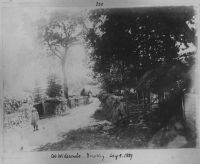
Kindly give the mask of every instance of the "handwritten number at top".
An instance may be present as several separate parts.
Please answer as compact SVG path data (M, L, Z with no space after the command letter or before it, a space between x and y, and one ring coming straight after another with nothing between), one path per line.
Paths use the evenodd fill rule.
M103 2L98 2L97 0L96 5L97 6L103 6Z

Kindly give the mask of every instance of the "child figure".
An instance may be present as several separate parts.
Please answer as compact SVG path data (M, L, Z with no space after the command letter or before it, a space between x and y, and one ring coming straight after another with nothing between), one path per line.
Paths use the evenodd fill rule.
M33 131L38 130L38 125L39 115L36 109L34 107L32 108L31 119L31 125L32 125L34 129L35 130Z

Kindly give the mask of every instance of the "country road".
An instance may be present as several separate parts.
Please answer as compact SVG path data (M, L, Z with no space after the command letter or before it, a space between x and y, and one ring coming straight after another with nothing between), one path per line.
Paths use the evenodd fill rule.
M64 116L60 116L49 118L43 119L39 121L39 131L33 131L33 129L30 124L20 128L9 129L5 131L4 136L5 150L6 152L15 151L32 151L32 150L48 143L53 143L62 140L62 134L69 132L71 130L76 130L76 129L85 127L97 124L101 123L91 117L94 113L99 107L100 103L98 99L97 98L93 98L91 99L92 103L74 108L70 110L68 114Z

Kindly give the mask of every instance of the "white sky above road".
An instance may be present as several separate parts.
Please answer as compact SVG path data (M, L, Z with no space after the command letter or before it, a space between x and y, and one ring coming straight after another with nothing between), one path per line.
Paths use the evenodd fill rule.
M3 8L3 43L4 77L4 85L5 83L4 91L5 95L10 96L18 97L24 95L24 90L32 90L37 82L42 88L46 88L46 77L52 72L56 73L61 74L58 60L54 58L47 58L44 54L39 48L38 43L36 39L37 33L37 21L44 21L48 19L51 13L57 10L56 8L50 8L46 9L42 8ZM69 57L68 66L66 67L69 78L69 84L76 85L74 84L83 85L82 81L86 82L88 71L86 66L86 62L82 62L87 59L84 48L80 44L72 47L69 51ZM80 10L70 8L67 12L74 13L80 11Z

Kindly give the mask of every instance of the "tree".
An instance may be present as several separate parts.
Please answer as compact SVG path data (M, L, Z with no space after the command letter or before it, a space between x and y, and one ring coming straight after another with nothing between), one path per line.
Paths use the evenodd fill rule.
M33 94L34 99L33 97L33 99L34 103L38 103L41 102L43 94L42 91L42 89L37 85L34 89Z
M94 62L93 70L101 83L104 90L111 93L115 92L116 90L136 88L137 97L142 98L144 103L147 101L150 105L150 92L158 94L160 105L163 101L166 92L170 94L171 100L165 102L161 109L164 105L168 111L170 109L170 114L182 116L183 111L182 107L182 101L185 93L189 91L191 79L188 75L189 70L193 66L195 50L192 52L187 51L191 45L196 46L196 30L193 28L194 24L194 9L191 7L161 7L157 8L137 8L115 9L102 9L92 11L90 18L93 23L93 29L91 29L87 37L89 45L89 47L94 47L90 57ZM169 119L170 116L165 118Z
M165 7L160 8L144 8L122 9L101 9L92 11L90 18L94 22L93 27L90 31L87 38L90 46L94 48L90 58L94 61L94 65L93 69L96 74L104 85L104 89L108 89L111 93L116 87L120 89L134 87L139 79L149 70L155 70L164 65L181 62L179 54L180 47L184 45L187 49L189 43L195 44L196 37L195 36L195 30L191 30L186 22L191 21L194 15L194 11L192 7Z
M49 54L55 57L60 61L62 69L63 77L63 87L64 93L63 97L68 98L68 92L67 77L65 69L65 65L67 58L67 54L69 49L73 44L77 44L77 42L81 40L82 35L84 34L85 24L84 19L85 21L85 16L83 13L73 14L66 13L66 11L62 12L56 13L52 13L50 20L45 23L39 27L39 35L41 39L44 46L46 47Z
M62 91L62 84L61 86L60 81L56 75L50 75L48 78L48 86L46 92L46 94L50 97L59 97L63 95L61 95Z

